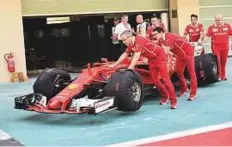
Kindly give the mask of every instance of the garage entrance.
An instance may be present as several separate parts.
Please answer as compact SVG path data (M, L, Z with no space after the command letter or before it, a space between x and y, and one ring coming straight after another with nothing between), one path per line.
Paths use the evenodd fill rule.
M78 67L82 68L85 65L89 62L95 62L100 60L100 58L105 57L111 59L112 46L111 39L113 20L114 17L119 17L123 14L101 14L97 15L88 15L74 16L50 17L27 17L23 18L24 33L26 53L27 70L43 69L49 67L55 67L62 68L69 71L78 71ZM132 27L136 28L135 16L139 13L129 13L129 22ZM144 18L147 22L154 13L154 12L143 12L143 14ZM165 12L155 12L158 17Z

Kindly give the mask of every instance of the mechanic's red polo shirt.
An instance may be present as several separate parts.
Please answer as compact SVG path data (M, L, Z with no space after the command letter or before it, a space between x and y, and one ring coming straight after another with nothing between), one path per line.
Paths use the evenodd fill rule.
M155 25L153 25L149 27L148 26L147 33L148 39L149 37L152 41L153 37L152 39L152 33L155 28L160 27L164 30L165 33L166 31L166 29L163 23L159 23L154 26Z
M209 27L206 35L210 37L211 37L212 43L214 46L218 46L222 49L228 49L229 41L229 36L231 36L232 34L232 29L230 25L226 23L223 24L219 26L215 25L217 24L212 25Z
M160 46L161 45L168 46L170 47L170 51L174 53L177 56L181 58L183 58L187 56L194 56L194 49L190 43L189 43L181 37L175 34L171 33L167 33L169 32L165 33L164 34L164 38L159 41Z
M126 52L130 54L130 53L137 52L141 52L141 55L147 58L149 63L155 66L159 66L164 64L165 62L166 64L166 56L164 51L162 47L153 43L152 41L145 37L139 36L135 36L135 38L134 45L131 45L127 47Z
M199 23L198 23L195 25L190 24L186 26L185 30L184 35L189 35L190 42L196 42L198 41L200 37L200 33L205 31L204 30L203 24Z

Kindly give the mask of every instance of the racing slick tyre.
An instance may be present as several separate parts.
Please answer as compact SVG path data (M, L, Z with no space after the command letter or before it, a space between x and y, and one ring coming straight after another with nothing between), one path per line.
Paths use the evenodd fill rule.
M47 97L48 99L51 98L61 91L63 89L67 86L64 84L63 83L71 80L71 76L65 71L60 69L54 68L51 69L46 69L40 73L40 74L36 80L33 86L34 93L38 93L43 95Z
M202 85L214 83L218 81L218 67L217 60L216 56L210 53L208 54L206 54L195 57L195 66L196 74L198 81L199 85Z
M139 110L143 103L144 95L144 89L142 80L139 74L136 72L132 70L126 70L122 71L119 71L114 73L109 80L107 85L104 88L104 95L109 96L115 96L116 104L115 104L118 108L119 111L135 111Z

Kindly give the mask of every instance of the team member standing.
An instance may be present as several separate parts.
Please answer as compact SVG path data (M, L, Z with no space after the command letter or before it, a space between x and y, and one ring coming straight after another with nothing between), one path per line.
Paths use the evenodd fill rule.
M219 70L219 80L227 80L226 75L226 65L228 57L229 43L229 36L231 36L232 34L232 30L231 26L227 23L223 23L222 21L223 19L222 15L216 15L215 18L215 24L209 26L204 42L210 37L211 37L211 47L213 54L215 54L217 57L218 64Z
M136 16L136 20L137 24L136 31L137 35L140 35L144 37L146 36L146 33L149 26L149 23L148 23L143 20L143 16L140 14Z
M130 30L130 31L132 30L131 26L128 22L128 17L127 15L123 15L121 18L121 22L116 26L115 30L114 34L115 32L114 36L117 36L120 41L120 36L122 32L126 30ZM120 43L120 54L121 54L125 51L126 47L121 41Z
M185 77L184 76L184 72L186 65L190 78L190 94L188 100L193 101L196 99L197 85L197 80L195 71L194 54L194 49L191 44L179 36L176 35L171 33L164 33L164 31L162 28L158 27L156 28L155 28L153 33L154 37L158 40L160 45L165 46L163 47L169 50L174 54L176 55L176 71L179 78L181 84L181 88L179 96L181 97L182 96L188 91L188 89Z
M188 37L186 36L189 35L189 42L195 42L202 43L204 35L204 29L203 24L199 23L198 22L198 16L194 14L192 14L191 17L191 24L187 25L185 29L184 36L184 37Z
M166 104L170 99L171 103L171 109L176 109L177 107L177 103L175 91L170 79L167 68L166 61L166 55L162 47L153 43L152 41L145 37L139 36L134 36L134 34L130 31L124 31L121 35L121 39L126 46L127 44L127 48L126 51L122 54L118 60L112 67L114 67L120 64L129 54L134 53L133 58L128 68L133 70L136 64L141 55L147 58L149 63L149 67L153 80L154 84L160 92L160 93L164 94L165 97L161 99L160 105L161 104ZM158 77L159 73L164 83L164 84L161 83Z
M184 36L186 39L188 35L189 40L187 41L192 42L199 42L197 43L202 44L203 39L204 35L204 29L203 24L199 23L198 22L198 16L194 14L192 14L191 17L191 24L187 25L185 29ZM204 53L204 47L202 53L203 55Z
M120 55L119 52L120 54L120 46L119 42L118 37L115 32L116 31L116 27L120 22L121 21L117 18L114 18L114 22L113 20L114 26L112 28L112 38L111 36L113 47L112 45L112 50L110 54L110 56L113 60L117 60Z

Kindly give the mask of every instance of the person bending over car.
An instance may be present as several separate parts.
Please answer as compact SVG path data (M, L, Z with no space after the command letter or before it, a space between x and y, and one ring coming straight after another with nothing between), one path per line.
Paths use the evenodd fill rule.
M154 84L160 92L162 96L165 96L160 100L160 104L163 105L167 104L170 99L171 105L171 109L176 109L177 107L177 101L175 92L173 84L171 82L168 72L166 60L166 55L163 48L160 46L153 43L152 41L145 37L140 36L136 36L133 32L126 30L128 31L124 31L121 35L121 39L122 41L127 47L126 51L122 54L118 60L110 67L115 67L121 63L124 59L126 59L129 54L133 53L133 57L130 64L128 68L133 70L135 66L137 61L139 60L140 56L144 56L148 59L149 67L149 68ZM163 85L160 81L159 76L160 74L164 84Z
M175 34L169 33L164 33L164 30L160 27L158 27L154 29L153 32L154 37L158 40L159 45L163 46L166 49L172 52L176 57L176 71L179 78L181 84L181 88L179 96L181 97L182 96L188 91L188 89L185 77L184 76L184 72L186 65L187 67L187 69L190 76L190 95L188 99L189 101L193 101L196 99L197 85L197 79L195 71L194 51L194 49L192 45L184 39L181 37Z

